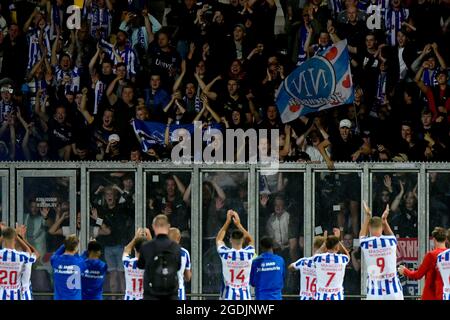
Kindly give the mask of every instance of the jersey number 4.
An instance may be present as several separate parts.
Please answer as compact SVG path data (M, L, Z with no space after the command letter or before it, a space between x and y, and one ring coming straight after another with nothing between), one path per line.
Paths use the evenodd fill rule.
M235 278L235 271L234 269L230 269L231 277L231 283L234 283L236 279L241 281L242 284L245 280L244 271L242 268L239 272Z
M8 271L4 270L0 270L0 284L8 285L16 285L17 283L17 271L10 271L8 277ZM4 281L9 277L9 283Z

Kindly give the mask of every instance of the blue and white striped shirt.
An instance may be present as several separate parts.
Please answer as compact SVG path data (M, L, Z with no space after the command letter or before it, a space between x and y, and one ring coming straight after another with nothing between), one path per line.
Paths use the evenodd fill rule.
M255 250L253 246L248 246L245 248L238 250L233 248L229 248L222 244L216 248L222 262L222 272L223 280L220 296L222 300L251 300L250 285L249 287L252 260L255 255Z

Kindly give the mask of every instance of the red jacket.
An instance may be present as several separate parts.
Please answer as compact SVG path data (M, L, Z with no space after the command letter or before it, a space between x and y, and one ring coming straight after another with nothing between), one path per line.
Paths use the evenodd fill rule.
M412 271L406 268L405 267L404 274L405 276L411 279L418 280L425 276L425 284L421 299L424 300L442 300L443 294L443 284L441 276L436 266L437 256L442 252L446 250L446 247L441 249L435 249L431 251L426 254L422 263L419 267L417 271Z

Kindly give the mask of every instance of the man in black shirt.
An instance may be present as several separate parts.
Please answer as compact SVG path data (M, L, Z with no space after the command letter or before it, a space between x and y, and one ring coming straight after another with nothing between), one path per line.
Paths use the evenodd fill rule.
M171 92L178 71L181 67L181 59L180 55L174 47L170 45L170 38L167 32L163 31L159 31L157 37L150 44L148 49L151 61L151 69L153 73L161 74L161 80L163 87L166 91Z
M324 140L318 147L329 167L333 167L332 161L357 161L360 156L369 154L371 150L370 146L360 137L352 134L351 129L352 125L351 121L347 119L340 120L339 129L339 136L330 136L329 139ZM322 152L331 144L331 161L326 152Z
M170 226L167 216L163 215L159 215L154 218L152 226L156 237L151 241L146 243L141 247L139 259L137 263L137 267L145 270L144 275L144 300L178 300L178 279L176 282L176 286L171 294L167 295L162 295L160 294L150 286L150 279L154 277L148 273L151 268L152 270L152 263L155 263L155 258L163 252L170 252L176 263L173 267L179 270L181 266L181 249L179 245L168 237ZM175 270L175 278L177 279L177 274Z

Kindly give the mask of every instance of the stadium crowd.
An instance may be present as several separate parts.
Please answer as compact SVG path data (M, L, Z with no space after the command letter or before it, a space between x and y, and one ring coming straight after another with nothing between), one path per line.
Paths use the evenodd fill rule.
M81 23L78 29L68 29L66 23L70 16L65 10L73 2L65 0L2 0L0 12L0 140L0 159L5 160L170 160L170 151L176 142L169 139L143 152L132 125L134 119L170 124L188 124L198 120L206 127L219 124L224 128L243 128L280 129L279 156L281 161L325 161L331 168L334 161L444 161L450 158L449 148L450 94L448 71L450 6L448 1L412 0L345 1L297 0L218 0L149 1L86 0L81 11ZM296 67L340 39L347 39L355 94L355 103L327 110L283 124L275 103L275 93L281 82ZM380 29L369 30L366 23L369 4L378 5L381 18Z

